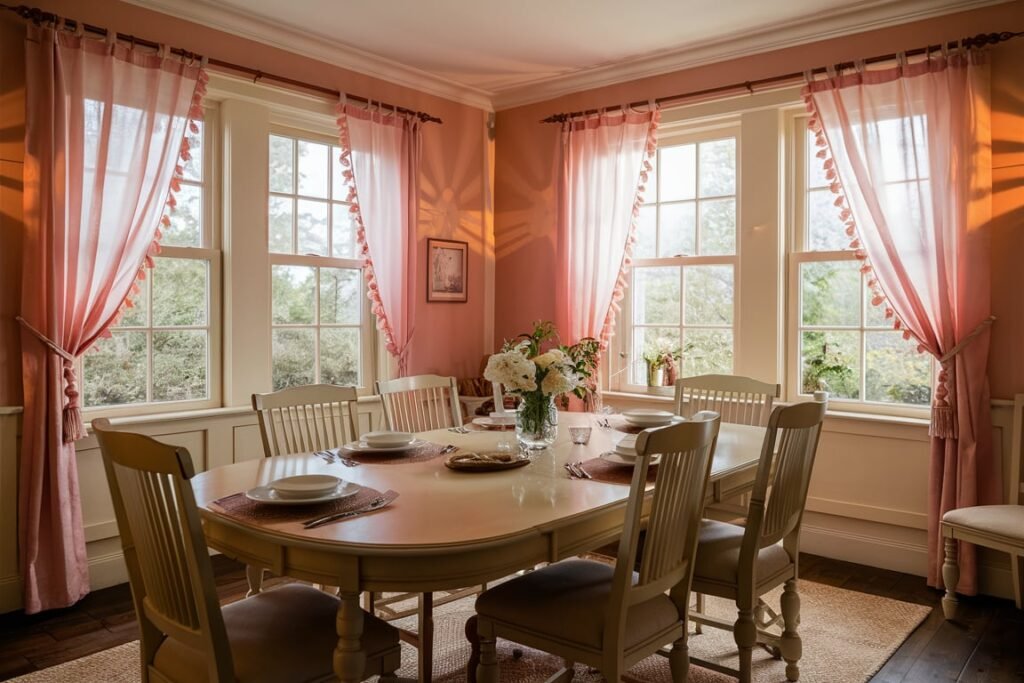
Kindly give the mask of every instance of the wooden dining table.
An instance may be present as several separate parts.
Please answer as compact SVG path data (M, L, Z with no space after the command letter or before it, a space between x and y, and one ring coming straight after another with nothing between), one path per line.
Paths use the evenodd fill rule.
M307 453L256 459L210 469L191 480L210 547L247 565L264 568L277 575L339 587L340 605L336 622L338 641L333 657L335 673L343 683L361 681L366 657L360 643L363 626L361 591L427 593L484 584L545 562L553 562L591 551L616 540L621 533L629 490L626 485L570 477L563 464L599 457L625 435L621 431L597 425L606 417L580 413L560 413L557 439L550 448L533 452L529 466L488 473L454 471L445 467L446 456L404 464L365 464L350 468ZM228 516L214 501L298 473L328 473L381 491L394 490L400 495L387 508L308 530L299 522L260 522ZM749 486L761 449L765 428L722 423L710 475L716 498ZM455 432L440 430L419 434L420 439L469 451L493 451L502 435L494 431ZM585 445L572 445L568 432L570 426L592 426L590 441ZM430 672L420 665L419 680L430 680Z

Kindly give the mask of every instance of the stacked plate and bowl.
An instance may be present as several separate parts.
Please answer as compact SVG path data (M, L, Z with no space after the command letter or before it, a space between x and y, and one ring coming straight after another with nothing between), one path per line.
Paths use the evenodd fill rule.
M621 415L626 422L632 426L646 429L662 427L683 422L683 418L668 411L649 409L634 409L623 411ZM635 449L637 434L627 434L615 444L613 450L602 453L599 457L607 462L627 466L634 466L637 458L637 453ZM652 460L652 464L657 464L661 457L655 456Z

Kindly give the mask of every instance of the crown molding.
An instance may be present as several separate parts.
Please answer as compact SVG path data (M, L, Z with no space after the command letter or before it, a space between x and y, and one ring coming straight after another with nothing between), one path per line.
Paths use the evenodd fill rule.
M270 46L324 62L414 90L492 112L492 100L494 93L477 88L352 47L279 23L266 20L232 9L196 0L123 0L128 3L195 23Z
M496 93L491 101L496 111L550 100L565 95L771 51L960 12L1005 3L1012 0L866 0L846 9L818 13L795 21L779 23L742 36L720 39L654 55L581 70L561 76L550 77Z

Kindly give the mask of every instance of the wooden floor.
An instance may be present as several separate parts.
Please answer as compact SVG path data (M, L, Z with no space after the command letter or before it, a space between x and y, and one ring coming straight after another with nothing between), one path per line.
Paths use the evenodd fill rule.
M1014 609L1013 602L984 598L962 600L958 623L945 622L939 607L939 593L926 587L922 578L814 556L803 555L801 562L802 579L935 607L932 612L872 680L880 683L950 681L997 683L1024 682L1024 613ZM138 638L129 589L124 585L93 592L73 608L31 616L18 613L0 615L0 681L91 654ZM220 556L213 558L221 600L230 601L244 596L246 589L244 570L240 565Z

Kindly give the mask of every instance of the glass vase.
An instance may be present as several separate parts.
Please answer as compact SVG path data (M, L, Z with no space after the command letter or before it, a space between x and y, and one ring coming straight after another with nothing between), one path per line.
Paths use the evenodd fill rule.
M531 450L537 450L547 448L553 444L557 435L557 410L553 396L545 395L532 395L528 394L523 397L516 414L516 436L521 447Z

